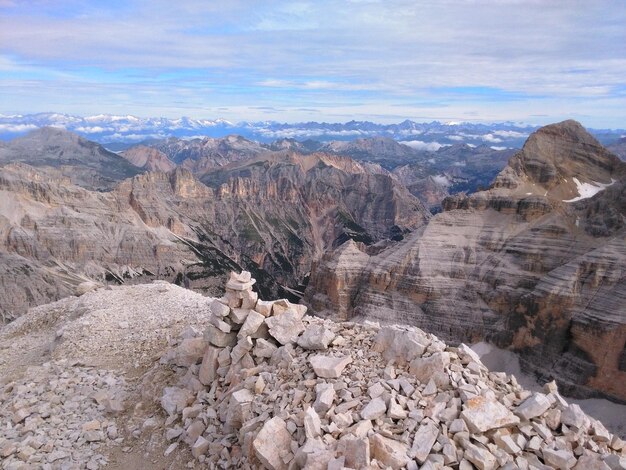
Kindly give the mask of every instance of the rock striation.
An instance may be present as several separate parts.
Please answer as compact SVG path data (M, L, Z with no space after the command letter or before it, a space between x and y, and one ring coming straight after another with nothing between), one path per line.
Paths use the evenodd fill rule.
M621 468L626 452L623 441L562 397L554 383L547 384L543 393L525 391L511 375L489 372L469 346L452 347L418 328L346 322L338 323L305 315L305 308L282 300L259 305L249 285L248 273L232 274L230 285L239 284L243 289L227 288L225 297L211 302L211 321L203 336L183 338L160 359L174 369L179 381L164 389L160 402L168 416L165 433L174 445L189 446L197 462L208 468L262 468L271 469L354 468L431 469L562 468ZM327 341L315 348L298 338L309 338L324 331ZM250 318L259 314L264 320L256 328L243 331ZM280 323L291 335L273 334L273 325ZM203 348L191 347L192 342L203 342Z
M523 149L510 159L509 165L500 173L489 190L466 196L446 198L443 211L402 241L376 254L356 253L357 244L338 248L335 255L327 254L314 267L306 296L307 303L318 313L344 319L361 318L410 324L432 331L445 340L474 342L485 339L520 352L524 367L545 380L556 379L565 391L582 396L606 396L626 401L626 279L625 206L626 165L605 149L574 120L544 127L531 135Z
M244 163L237 163L203 176L205 184L185 168L179 167L169 172L148 172L122 181L111 191L101 192L74 185L62 172L16 163L0 166L0 259L0 316L5 321L15 318L28 308L73 294L81 283L91 280L100 283L144 282L162 278L218 296L226 274L233 269L247 269L254 272L261 292L268 297L287 296L300 297L313 260L347 239L356 239L371 245L385 238L400 238L426 221L429 215L420 202L387 175L343 157L320 155L267 155Z

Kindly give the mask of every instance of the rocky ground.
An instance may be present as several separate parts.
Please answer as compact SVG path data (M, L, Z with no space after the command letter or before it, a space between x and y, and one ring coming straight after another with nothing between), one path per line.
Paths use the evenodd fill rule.
M334 469L348 468L471 469L626 469L625 443L561 396L553 383L540 392L527 391L510 374L490 372L468 346L451 347L417 328L334 322L305 315L305 308L282 301L260 301L252 290L253 280L245 273L230 279L224 299L212 299L166 283L98 290L37 308L0 331L0 469L144 468L149 469L207 468Z

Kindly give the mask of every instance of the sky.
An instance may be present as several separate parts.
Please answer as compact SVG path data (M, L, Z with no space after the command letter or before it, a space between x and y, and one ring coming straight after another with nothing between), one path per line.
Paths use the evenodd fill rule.
M154 116L281 122L369 120L388 124L406 119L479 122L516 121L537 125L572 118L594 128L626 128L626 0L373 0L257 1L155 0L0 0L0 114L59 112L86 116L103 113Z

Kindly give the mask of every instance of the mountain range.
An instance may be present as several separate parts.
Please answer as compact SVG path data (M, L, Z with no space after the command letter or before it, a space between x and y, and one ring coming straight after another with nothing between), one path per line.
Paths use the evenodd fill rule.
M58 113L40 113L20 115L0 115L0 140L10 139L37 128L48 126L60 127L97 142L110 144L106 148L121 150L118 143L136 143L150 139L208 137L223 137L230 134L235 134L264 143L270 143L278 139L318 140L326 142L332 140L351 140L368 137L387 137L400 141L405 141L415 148L421 150L436 150L442 146L461 142L477 146L485 144L501 149L510 147L520 148L530 133L539 126L509 122L482 124L459 122L416 122L409 120L394 124L382 124L366 121L351 121L344 123L308 122L288 124L271 121L234 123L223 119L209 120L184 117L176 119L157 117L137 117L129 115L120 116L104 114L84 117ZM590 132L604 144L611 144L626 135L624 130L597 129Z
M0 303L5 321L22 315L29 307L67 296L91 283L137 283L161 279L217 296L228 271L245 269L253 273L262 296L301 298L319 315L342 319L368 319L417 325L451 341L487 341L518 351L527 370L546 378L556 378L568 393L625 400L626 351L624 192L626 165L574 120L534 130L519 152L460 144L423 151L382 136L345 142L280 139L270 143L255 142L243 136L151 139L116 153L65 130L44 128L2 144L0 151L0 235ZM464 184L471 190L458 192Z

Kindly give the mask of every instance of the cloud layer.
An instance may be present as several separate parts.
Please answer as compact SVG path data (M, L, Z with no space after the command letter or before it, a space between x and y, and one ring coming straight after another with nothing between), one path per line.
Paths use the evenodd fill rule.
M594 127L625 127L626 116L626 3L606 0L451 0L429 1L404 0L368 1L359 0L277 1L259 2L234 0L227 2L144 0L121 1L35 0L24 2L0 1L0 113L56 111L80 114L113 113L259 120L266 119L285 121L369 119L390 122L404 118L491 121L508 119L540 124L572 117Z

